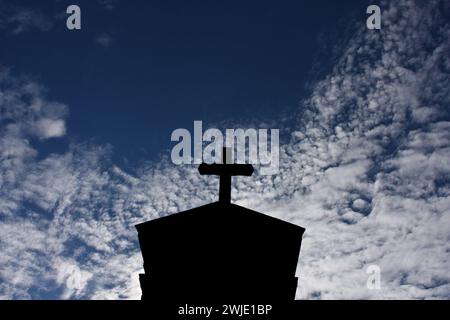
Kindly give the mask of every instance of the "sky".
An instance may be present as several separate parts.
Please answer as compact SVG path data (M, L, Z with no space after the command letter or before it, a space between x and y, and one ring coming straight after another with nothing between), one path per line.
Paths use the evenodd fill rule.
M193 120L202 120L205 127L272 127L281 128L280 169L277 175L233 179L233 202L306 228L297 273L299 280L296 299L448 299L450 295L450 61L450 5L448 1L283 1L166 1L162 2L110 0L84 1L0 1L0 299L140 299L138 274L143 271L135 224L217 200L218 180L199 176L195 166L173 164L170 160L171 132L178 128L193 129ZM82 29L73 31L66 29L67 5L79 4L82 14ZM382 30L367 30L367 6L376 3L381 7ZM367 285L369 266L380 267L381 289L370 290Z

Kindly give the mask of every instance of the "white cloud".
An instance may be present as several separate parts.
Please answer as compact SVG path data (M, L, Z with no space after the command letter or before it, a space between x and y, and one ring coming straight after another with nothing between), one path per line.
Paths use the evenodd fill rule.
M66 261L57 261L55 262L57 270L56 281L64 286L64 292L61 298L65 299L70 298L76 298L80 296L85 290L89 280L92 278L93 274L87 271L81 270L79 266L75 262L71 261Z
M41 119L37 121L36 126L37 127L39 136L40 136L45 139L50 138L60 137L64 136L66 132L65 121L60 119L55 120L51 119Z

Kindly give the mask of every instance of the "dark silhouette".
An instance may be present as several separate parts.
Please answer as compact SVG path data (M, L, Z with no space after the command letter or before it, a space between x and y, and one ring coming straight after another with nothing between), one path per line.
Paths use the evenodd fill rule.
M199 168L200 174L220 175L220 198L217 202L140 224L136 225L144 261L145 274L139 275L142 291L142 299L147 301L196 302L255 301L294 301L297 285L296 270L304 228L280 220L234 204L230 204L231 180L232 175L241 175L250 176L253 172L252 165L234 164L226 164L224 147L223 164L201 164Z

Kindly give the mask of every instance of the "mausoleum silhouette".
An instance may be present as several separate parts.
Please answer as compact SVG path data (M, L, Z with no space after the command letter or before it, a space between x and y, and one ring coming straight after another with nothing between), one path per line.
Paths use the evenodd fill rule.
M200 164L199 169L200 174L220 175L220 201L136 225L143 257L145 274L140 274L140 281L142 292L142 299L146 301L178 301L182 302L207 301L213 302L234 301L294 301L298 280L295 276L304 228L234 204L230 203L231 183L231 175L251 175L254 171L252 165L236 164L228 164L224 160L222 164Z

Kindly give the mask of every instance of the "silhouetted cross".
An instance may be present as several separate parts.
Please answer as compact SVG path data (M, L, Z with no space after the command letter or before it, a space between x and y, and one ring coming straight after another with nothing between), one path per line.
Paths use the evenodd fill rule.
M222 153L222 164L210 164L202 163L198 168L200 175L216 175L220 176L219 201L229 203L231 202L231 176L252 176L254 169L251 164L230 164L227 160L227 152L232 149L224 147Z

